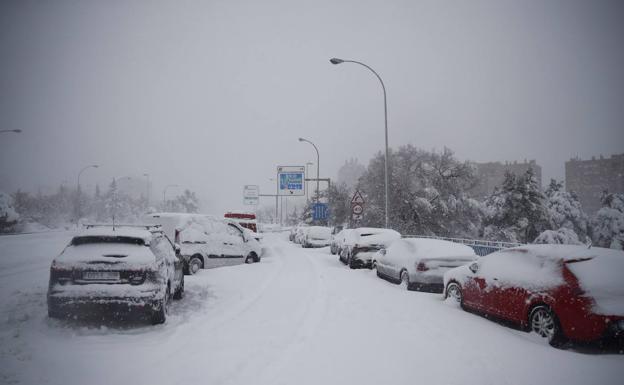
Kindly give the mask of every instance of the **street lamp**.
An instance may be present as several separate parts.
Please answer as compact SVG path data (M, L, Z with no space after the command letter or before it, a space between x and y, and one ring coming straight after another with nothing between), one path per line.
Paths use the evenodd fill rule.
M302 138L297 139L301 142L306 142L312 145L316 151L317 155L317 175L316 182L317 180L316 198L316 202L318 205L319 201L319 178L320 158L318 149L314 143L308 140L303 138Z
M376 71L375 71L369 66L361 62L352 60L345 60L337 58L331 58L330 61L332 64L337 65L343 63L353 63L358 64L367 68L377 77L381 84L383 92L384 100L384 112L385 134L385 227L388 228L389 226L389 206L388 202L389 196L388 192L389 188L388 177L388 136L387 113L387 102L386 91L385 86L382 79Z
M16 133L20 133L23 131L20 129L11 129L9 130L0 130L0 133L7 133L11 132Z
M149 209L150 191L150 176L148 173L144 173L143 176L145 176L147 178L146 199L146 205Z
M179 185L175 184L171 184L166 186L165 187L163 191L163 209L165 209L166 201L166 193L168 188L173 187L180 187Z
M90 168L97 168L100 166L96 164L92 164L94 165L90 165L86 166L79 171L77 178L77 208L76 212L77 216L76 221L77 224L81 216L81 206L80 197L81 193L80 184L80 178L82 173L86 170ZM21 132L21 130L13 130L17 132Z
M307 202L309 198L308 197L308 181L306 180L305 184L306 192L306 202ZM307 179L308 173L308 166L315 164L311 162L307 162L306 165L306 179Z

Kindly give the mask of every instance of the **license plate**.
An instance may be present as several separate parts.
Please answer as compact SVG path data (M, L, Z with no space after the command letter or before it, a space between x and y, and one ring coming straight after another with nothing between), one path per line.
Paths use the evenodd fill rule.
M88 280L118 280L119 278L119 272L99 271L95 271L97 272L83 272L83 276L82 274L83 279Z

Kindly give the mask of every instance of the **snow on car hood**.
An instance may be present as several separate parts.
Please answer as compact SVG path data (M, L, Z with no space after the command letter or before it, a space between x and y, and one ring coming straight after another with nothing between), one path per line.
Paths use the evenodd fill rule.
M115 243L93 243L75 246L70 245L54 260L58 264L71 265L88 263L87 264L95 263L145 265L155 262L154 255L148 246L131 244Z

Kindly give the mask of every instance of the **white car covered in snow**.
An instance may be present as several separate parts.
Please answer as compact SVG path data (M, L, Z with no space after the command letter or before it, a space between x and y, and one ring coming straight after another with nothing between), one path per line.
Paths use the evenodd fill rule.
M348 265L352 269L361 267L372 268L372 259L374 254L381 249L387 248L395 241L401 238L401 234L394 230L379 228L358 228L346 233L339 257L340 261Z
M304 233L303 238L301 243L303 248L317 248L329 246L331 242L331 228L327 227L319 226L311 226L304 229Z
M354 231L354 229L342 229L339 231L335 232L335 234L332 234L332 239L330 245L330 250L331 254L336 255L336 254L340 255L343 246L345 241L348 237L349 232Z
M473 262L478 257L472 248L463 244L442 240L422 238L406 238L395 241L388 249L381 249L373 258L373 268L377 270L377 276L395 283L400 283L408 290L415 290L442 293L444 285L443 280L444 273L450 269Z
M49 316L53 318L69 317L76 318L99 316L104 311L104 315L118 316L122 313L135 311L150 317L153 323L165 323L170 298L181 299L184 292L184 276L182 270L183 263L174 246L161 230L155 228L96 226L87 229L79 235L75 236L61 254L53 260L50 271L49 286L47 297Z
M173 233L176 240L180 245L181 253L185 263L185 273L194 274L203 268L211 268L246 263L259 262L263 253L262 246L251 234L239 225L230 221L206 215L196 214L170 213L148 214L147 220L162 225L168 233Z

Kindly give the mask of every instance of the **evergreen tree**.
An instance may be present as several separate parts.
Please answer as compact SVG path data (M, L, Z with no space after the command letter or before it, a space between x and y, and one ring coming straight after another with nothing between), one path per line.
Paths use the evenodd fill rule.
M624 249L624 194L608 193L606 190L601 197L602 208L596 213L593 219L593 243L602 247L608 247L618 249Z
M485 203L486 209L484 224L483 237L487 239L515 242L531 243L542 231L551 229L551 225L545 198L538 185L533 171L530 167L523 175L517 176L512 173L506 173L504 181L500 189L496 189Z

